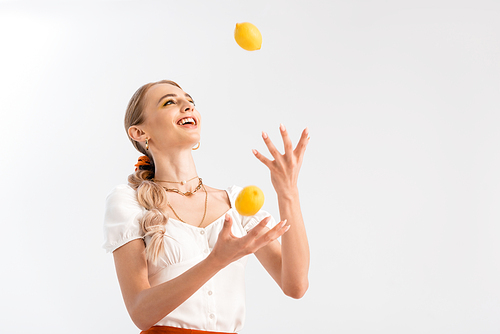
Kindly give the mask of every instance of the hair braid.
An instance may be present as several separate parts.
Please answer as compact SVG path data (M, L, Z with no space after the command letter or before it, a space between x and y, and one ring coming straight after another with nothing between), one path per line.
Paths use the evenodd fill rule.
M161 209L166 203L166 193L164 189L156 183L151 181L151 176L155 174L151 171L139 170L128 177L129 185L137 191L137 198L140 205L146 208L146 212L139 221L141 227L146 237L152 237L146 248L146 259L156 264L159 255L164 252L164 247L163 238L165 235L165 226L168 220L168 214Z

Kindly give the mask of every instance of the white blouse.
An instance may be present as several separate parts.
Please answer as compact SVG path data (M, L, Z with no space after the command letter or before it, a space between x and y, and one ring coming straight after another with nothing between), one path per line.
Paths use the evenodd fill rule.
M169 326L209 331L234 332L240 331L243 325L245 316L245 301L244 270L247 260L246 256L232 263L220 271L182 304L155 325L160 326ZM225 214L204 228L195 227L172 218L168 220L164 239L165 247L165 253L160 256L156 266L148 262L148 276L150 285L155 286L172 279L180 275L208 256L215 244L224 222ZM103 246L107 252L112 252L130 241L141 238L148 244L150 237L145 238L139 223L139 219L144 213L146 209L139 205L136 196L136 191L128 185L123 184L115 187L107 197L104 224L104 230L105 242ZM241 216L234 208L234 202L242 187L232 186L226 190L232 206L227 212L233 218L232 233L239 238L243 236L269 214L261 209L256 215L249 217ZM272 217L267 226L271 229L276 223Z

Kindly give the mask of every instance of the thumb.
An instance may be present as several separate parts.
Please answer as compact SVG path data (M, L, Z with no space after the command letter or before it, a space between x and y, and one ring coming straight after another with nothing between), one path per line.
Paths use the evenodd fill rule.
M226 213L223 227L221 230L220 235L228 237L232 235L231 231L232 223L232 217L231 219L230 215L227 214Z

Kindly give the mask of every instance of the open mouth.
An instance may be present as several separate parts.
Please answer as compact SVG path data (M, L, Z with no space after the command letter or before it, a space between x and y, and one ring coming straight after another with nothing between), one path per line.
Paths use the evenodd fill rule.
M191 117L185 117L181 119L177 122L177 124L182 126L185 125L197 125L195 118Z

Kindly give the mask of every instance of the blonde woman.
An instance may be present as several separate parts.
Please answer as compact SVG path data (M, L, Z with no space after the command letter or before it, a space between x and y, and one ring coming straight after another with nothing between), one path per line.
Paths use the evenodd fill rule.
M236 333L242 328L245 314L244 271L246 256L253 253L287 296L301 299L308 287L309 248L299 202L297 180L302 160L308 141L308 130L304 130L295 150L284 126L279 126L284 144L284 155L279 152L266 134L262 136L274 160L270 160L254 150L255 156L270 170L272 183L277 193L281 222L276 224L272 217L262 210L250 217L240 216L234 208L234 200L241 189L235 186L220 190L206 186L198 175L191 152L199 146L202 120L192 98L174 82L165 80L144 85L131 97L125 117L125 127L132 143L144 156L139 159L135 173L129 176L128 185L119 185L107 196L104 227L106 251L113 253L117 275L126 307L134 323L145 333ZM221 158L214 162L223 166L225 160Z

